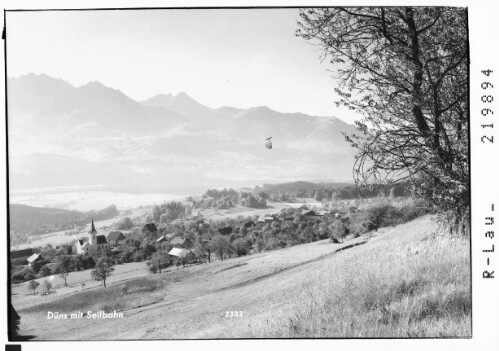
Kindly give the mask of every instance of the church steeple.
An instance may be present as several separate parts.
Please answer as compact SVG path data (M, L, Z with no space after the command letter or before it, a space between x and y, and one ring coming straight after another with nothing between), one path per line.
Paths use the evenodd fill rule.
M91 225L91 229L89 233L94 234L98 233L97 232L95 228L93 219L92 217Z

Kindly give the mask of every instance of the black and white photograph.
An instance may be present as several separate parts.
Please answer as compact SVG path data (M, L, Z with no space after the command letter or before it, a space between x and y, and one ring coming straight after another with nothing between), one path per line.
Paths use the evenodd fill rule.
M484 202L472 226L471 177L480 177L480 170L471 172L471 127L480 134L474 144L491 151L494 145L494 85L499 87L499 67L483 67L473 73L479 83L471 83L470 60L474 60L470 8L466 5L349 5L332 1L326 6L107 8L14 8L4 10L6 203L7 303L9 341L28 346L39 341L110 341L248 339L473 339L474 280L495 285L494 202ZM472 267L472 236L480 248L480 268Z

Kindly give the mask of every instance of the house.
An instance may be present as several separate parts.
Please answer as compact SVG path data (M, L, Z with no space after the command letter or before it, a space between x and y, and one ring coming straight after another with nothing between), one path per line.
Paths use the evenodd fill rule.
M185 267L185 264L191 262L196 259L196 257L194 253L190 250L188 250L180 248L172 248L174 249L170 250L169 255L176 257L181 260L182 263Z
M270 221L273 221L274 219L274 217L270 215L263 215L259 217L258 222L263 223Z
M233 229L233 227L229 226L227 227L225 227L218 229L218 232L222 235L228 235L232 233Z
M175 248L177 247L170 249L169 255L171 255L177 257L182 258L186 257L189 253L189 251L185 249L181 248Z
M29 248L27 249L19 250L15 250L10 252L10 258L13 266L25 265L26 263L27 258L28 258L34 254L35 252L33 248Z
M88 256L99 255L106 250L109 246L109 244L105 236L106 235L97 235L97 232L95 228L93 218L91 224L91 229L89 232L89 236L88 240L75 238L77 239L75 245L77 254L83 254L84 256Z
M189 239L180 237L181 236L177 236L171 240L170 243L172 245L175 247L179 248L190 249L193 245L191 241Z
M39 260L43 259L43 258L40 254L34 253L34 254L30 256L27 260L29 266L32 266L33 263Z
M122 232L117 231L113 231L108 234L107 239L110 245L115 246L121 245L125 243L126 238Z
M312 210L305 210L305 209L301 211L301 215L306 216L315 216L315 212Z
M142 234L148 235L150 234L154 235L154 236L158 234L158 230L155 224L153 223L148 223L147 225L146 223L142 229Z

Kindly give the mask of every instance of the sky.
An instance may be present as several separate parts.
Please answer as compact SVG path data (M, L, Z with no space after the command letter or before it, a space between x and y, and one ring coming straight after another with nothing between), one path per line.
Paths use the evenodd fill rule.
M120 90L135 101L142 101L158 94L185 92L202 104L214 108L225 106L244 108L266 106L281 112L301 112L317 116L335 116L351 124L360 117L353 112L336 106L333 90L336 83L332 77L334 68L327 60L320 61L320 48L296 36L298 9L245 9L178 10L157 10L9 12L7 16L7 76L16 77L31 72L65 80L75 86L80 86L92 81L99 81L105 85Z

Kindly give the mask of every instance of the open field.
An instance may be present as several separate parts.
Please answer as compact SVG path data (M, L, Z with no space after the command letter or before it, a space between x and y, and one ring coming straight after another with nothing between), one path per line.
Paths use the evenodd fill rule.
M56 274L52 280L46 277L35 279L40 285L45 280L51 281L53 288L56 289L56 293L42 297L39 292L40 288L37 291L37 295L33 295L28 286L28 282L12 285L12 301L13 305L19 308L24 308L47 302L61 297L62 296L82 291L81 283L85 284L84 290L96 288L103 286L101 282L94 281L91 277L91 270L70 272L66 280L68 286L64 286L64 280ZM147 275L148 270L145 262L135 262L115 266L115 270L113 274L105 284L111 284L115 282L121 282L142 276Z
M47 340L90 340L202 338L275 337L347 337L470 336L470 312L469 241L440 235L436 223L427 216L394 228L386 228L371 236L354 239L341 244L333 244L326 240L269 252L145 276L141 278L112 283L106 288L95 288L58 297L42 304L14 305L21 316L21 334ZM65 313L99 311L122 311L123 319L71 319L47 320L47 311ZM226 317L226 311L242 311L242 317Z

